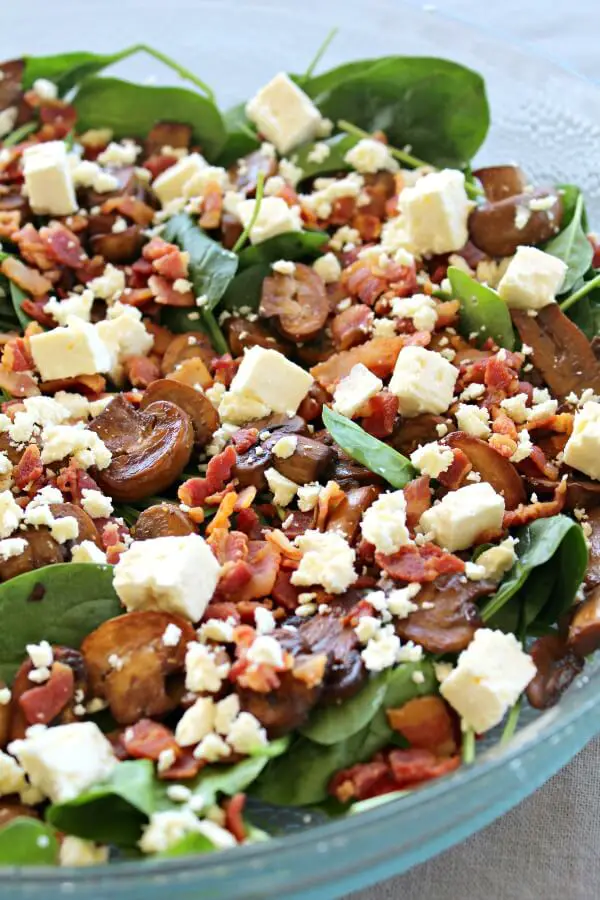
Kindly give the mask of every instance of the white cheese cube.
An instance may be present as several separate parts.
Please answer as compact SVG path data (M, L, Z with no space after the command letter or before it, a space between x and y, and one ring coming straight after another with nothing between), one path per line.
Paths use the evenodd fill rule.
M388 389L399 398L399 412L406 417L412 417L424 413L440 414L446 411L452 402L455 385L459 370L437 353L418 346L407 346L400 351Z
M107 318L97 323L96 330L111 355L112 365L108 371L113 379L117 381L122 377L122 362L132 356L142 356L147 355L153 344L154 338L145 328L140 310L135 307L117 302L108 310Z
M594 479L600 480L600 403L589 401L583 405L582 409L577 411L574 418L573 431L564 449L564 462Z
M163 206L170 202L183 196L186 183L199 174L208 165L199 153L192 153L179 161L159 175L154 181L152 185L153 190Z
M443 499L421 515L420 528L422 532L432 534L433 542L450 551L463 550L472 545L481 534L501 531L505 506L503 497L495 491L489 483L481 482L464 487L446 494Z
M55 298L51 298L44 306L44 311L53 317L59 325L65 326L70 317L74 316L84 321L89 322L91 317L91 311L94 299L93 293L89 290L85 290L80 294L72 294L64 300L60 301Z
M30 205L34 213L62 216L75 212L78 207L71 172L64 141L51 141L32 145L24 150L23 157L23 169L24 179Z
M520 246L508 266L498 286L498 294L511 308L531 310L538 310L553 302L562 285L568 266L561 260L537 248L528 246Z
M514 635L488 629L479 629L468 647L459 656L457 665L444 679L440 687L440 692L444 698L461 716L465 724L477 733L483 733L496 726L519 697L536 674L536 668L530 656L523 651L521 644Z
M279 473L275 468L268 468L265 472L265 477L267 481L269 488L273 495L273 503L278 506L285 507L289 505L298 490L298 484Z
M108 372L112 365L112 356L93 325L74 317L68 320L67 327L59 327L30 337L30 349L36 368L39 372L43 381L60 380L81 375L89 375Z
M454 459L454 454L450 448L444 447L437 442L431 442L420 446L411 454L410 459L414 466L420 470L422 474L428 475L432 478L436 478L442 473L449 469Z
M343 593L358 577L354 569L355 552L341 535L335 532L322 533L314 530L309 530L295 539L296 546L302 551L303 555L298 567L291 577L292 584L301 586L321 584L329 593Z
M333 407L339 413L350 418L357 412L364 403L383 389L383 382L361 363L353 367L348 375L340 381L335 389Z
M213 699L206 697L197 699L194 705L188 708L178 723L175 733L175 738L180 747L185 747L197 744L207 735L213 731L215 714Z
M314 262L312 266L314 270L323 280L327 284L337 282L341 275L341 266L336 256L332 252L328 252Z
M446 169L420 177L413 187L406 187L399 196L398 206L403 218L409 241L420 254L440 254L460 250L468 240L467 222L471 207L465 189L464 174L457 170Z
M181 615L193 622L199 621L214 593L220 573L220 566L208 545L198 534L181 536L168 536L132 543L128 550L122 554L114 570L114 588L128 611L139 610L161 610Z
M321 114L306 93L293 82L286 73L281 72L262 88L257 93L246 105L246 115L256 125L258 132L274 145L280 154L284 155L300 144L313 140L319 134L322 121Z
M80 544L73 547L71 558L73 563L79 563L106 564L107 559L105 553L97 547L93 541L85 540Z
M80 722L37 730L25 739L14 741L9 747L9 751L16 757L26 773L31 783L56 803L69 801L91 786L107 779L118 763L111 746L96 724L91 722Z
M274 197L267 197L262 200L257 217L249 233L249 237L252 244L258 244L278 235L285 233L300 231L302 227L302 223L298 207L289 207L282 198ZM257 200L252 199L240 201L237 207L237 213L244 227L248 226L253 217Z
M366 541L374 545L377 551L387 554L394 553L402 546L410 542L410 538L406 523L406 503L403 490L382 494L364 513L361 526L362 534Z
M485 440L491 433L489 411L485 408L480 408L472 404L468 404L460 403L455 414L459 429L471 435Z
M247 350L230 387L230 394L241 394L263 404L273 412L294 414L313 383L313 377L299 366L291 362L278 351L255 346Z

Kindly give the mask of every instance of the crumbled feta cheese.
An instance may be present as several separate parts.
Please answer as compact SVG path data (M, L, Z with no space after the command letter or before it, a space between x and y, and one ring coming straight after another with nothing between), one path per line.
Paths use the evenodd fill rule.
M62 544L77 538L79 533L79 524L77 519L72 516L64 516L60 518L54 519L50 526L52 536L58 543Z
M358 577L354 570L355 552L341 535L334 532L323 533L313 530L309 530L295 538L295 543L303 555L297 569L291 576L291 583L299 586L321 584L329 593L343 593Z
M58 86L53 82L44 78L37 78L33 84L33 90L42 100L55 100L58 96Z
M230 746L226 743L224 739L215 733L210 733L203 738L195 749L193 754L195 758L205 760L208 762L217 762L230 756L232 751Z
M109 371L112 364L111 354L103 342L95 326L76 317L69 317L66 327L60 327L44 332L31 335L29 339L31 354L36 367L44 381L61 380L80 375L90 375Z
M0 492L0 539L8 538L18 527L23 517L23 512L20 506L16 503L13 494L8 490Z
M219 691L223 681L229 673L230 665L226 658L221 659L213 649L207 645L193 642L188 645L185 658L186 674L186 687L188 691L215 693Z
M122 167L134 165L138 154L141 152L141 147L137 145L132 141L127 140L120 143L110 142L106 148L98 155L97 160L100 165L112 167Z
M518 441L516 450L509 459L514 463L519 462L526 458L531 454L533 447L529 433L525 428L518 433Z
M41 459L42 463L47 464L65 459L66 457L71 456L80 463L83 468L94 466L102 470L109 466L112 458L111 453L96 433L84 427L82 423L74 425L56 425L45 428L42 433L42 446Z
M505 506L503 497L496 492L488 482L482 482L464 487L446 494L441 501L422 514L420 521L420 530L426 534L431 533L433 541L449 551L462 550L472 545L480 534L501 531Z
M373 638L381 626L381 621L373 616L365 615L360 617L354 630L361 644L365 645Z
M180 747L185 747L195 745L212 732L214 724L214 701L208 697L199 697L194 704L186 710L176 726L175 738Z
M109 857L109 847L98 845L90 841L81 839L71 835L64 835L60 846L59 861L61 866L70 867L83 867L103 864L107 862Z
M26 645L26 650L33 665L36 668L50 667L54 660L53 651L51 645L46 641L41 641L40 644L30 644Z
M157 773L162 774L170 769L176 761L176 751L172 748L168 748L160 752L157 761Z
M276 261L271 264L271 268L276 272L280 274L288 275L293 276L295 272L296 267L294 262L281 259Z
M50 298L43 308L46 313L52 316L59 325L66 326L71 316L78 318L86 322L90 321L92 307L94 298L93 293L89 290L84 290L81 294L73 293L67 299L60 301L55 298Z
M328 252L316 260L313 264L313 269L323 280L325 284L334 283L340 279L341 273L341 266L337 258L334 253Z
M398 618L404 618L418 609L418 605L411 601L421 591L421 585L416 583L411 583L405 587L392 590L386 597L386 602L387 610L394 616Z
M298 499L298 509L303 512L308 512L317 506L319 496L323 488L321 485L315 482L299 486L297 493Z
M9 538L0 540L0 560L5 561L20 555L20 554L24 552L28 545L24 539L20 538Z
M254 616L257 632L262 635L266 635L275 630L276 624L272 612L264 607L258 606L254 612Z
M355 146L346 153L344 161L361 173L365 174L374 173L385 170L395 172L399 169L397 161L392 157L386 144L378 140L370 138L365 138L358 141Z
M163 208L170 203L186 196L186 186L207 167L206 161L199 153L191 153L157 176L152 183L152 188Z
M126 284L124 272L110 263L105 266L102 274L88 282L87 287L92 292L94 296L105 300L110 303L118 299L125 289Z
M567 269L566 263L554 256L534 247L520 246L508 266L498 286L498 294L512 308L531 310L538 310L555 301L556 294L560 291Z
M246 115L256 126L258 131L275 146L280 154L284 155L299 145L312 140L319 135L319 130L322 120L320 112L305 92L292 81L286 73L280 72L263 87L256 94L246 105Z
M151 814L149 824L144 829L142 837L138 844L143 853L150 854L163 853L178 843L189 834L196 833L202 834L216 847L223 849L235 846L236 841L232 834L213 822L204 820L200 821L191 809L157 812Z
M10 106L0 112L0 139L4 138L7 135L14 129L18 116L18 106Z
M458 369L444 359L437 353L418 346L406 346L400 351L388 389L398 397L400 413L404 416L411 417L427 412L438 414L445 412L452 402L455 384L458 376Z
M0 797L4 797L13 794L22 794L28 790L28 787L24 771L14 758L6 753L0 750Z
M251 754L256 752L266 746L268 741L266 732L256 717L247 712L240 712L230 727L227 738L228 742L236 753Z
M405 298L400 298L396 297L392 299L392 311L393 315L399 318L406 318L411 319L416 329L419 330L434 331L438 316L435 300L431 296L424 294L416 294L411 297Z
M283 199L278 197L267 197L262 200L257 217L249 233L251 244L260 244L268 239L284 233L302 231L302 224L298 207L289 207ZM244 227L248 227L254 215L257 200L248 199L240 202L237 207L237 213Z
M459 429L471 435L485 440L491 433L491 429L489 425L490 418L489 411L485 408L480 408L474 405L461 403L458 407L455 414Z
M83 540L80 544L73 547L71 553L71 559L73 563L83 563L106 564L107 559L105 554L93 541L87 540Z
M35 214L46 215L65 216L77 211L77 204L71 171L67 156L65 141L47 141L27 146L23 153L23 174L30 206Z
M264 474L269 488L273 495L273 501L276 506L287 507L296 494L299 486L297 484L281 474L274 468L267 468Z
M217 733L226 736L230 733L231 726L240 712L240 702L237 693L232 693L216 704L215 707L214 728Z
M394 631L393 626L384 626L376 631L374 635L368 642L366 646L361 652L361 656L368 671L378 672L391 667L396 663L400 649L400 640Z
M282 459L286 459L292 456L296 450L298 442L298 437L295 435L284 435L272 446L272 451L275 456Z
M339 251L351 249L362 244L362 240L359 230L346 225L339 227L329 241L329 247L333 250Z
M330 146L323 142L317 142L307 155L307 161L320 165L330 156L331 150Z
M596 480L600 480L600 403L589 401L584 404L583 408L575 413L572 433L568 440L564 449L564 462L568 465Z
M481 577L492 580L499 581L508 570L512 568L517 558L515 551L515 538L508 537L498 545L490 548L482 552L477 558L476 563L485 572Z
M290 160L284 158L280 160L278 172L281 177L292 187L295 188L304 175L303 171L300 167L296 165Z
M320 178L315 180L315 188L311 194L300 194L300 201L303 208L320 219L327 219L331 214L334 202L339 199L350 197L358 197L363 189L364 181L363 177L356 173L351 173L342 178ZM330 240L330 246L337 249Z
M333 407L337 412L350 418L359 410L361 406L383 389L383 381L376 376L362 363L355 364L349 374L340 380L335 389Z
M387 554L394 553L402 546L410 542L410 538L406 523L406 501L402 490L382 494L364 513L361 525L362 534L365 540L374 545L377 551Z
M233 641L233 626L229 621L211 618L201 625L198 633L201 640L205 642L210 640L219 643L228 643Z
M450 467L454 458L454 454L450 448L444 447L437 442L431 442L424 445L420 446L411 454L410 459L414 466L419 469L421 473L429 476L436 479L442 473L447 471Z
M398 208L404 219L410 242L415 246L420 254L441 254L461 249L468 240L467 222L471 207L465 189L465 181L464 174L457 170L446 169L420 177L414 186L404 188L399 195Z
M276 639L268 635L259 635L254 641L247 651L247 658L250 663L257 665L266 664L277 669L283 669L285 666L283 653L283 649Z
M164 634L163 632L162 641L163 645L169 647L174 647L178 645L182 635L182 629L178 627L175 623L169 623L166 628Z
M109 517L113 511L113 505L111 499L98 490L85 488L82 491L82 499L81 504L83 509L93 518L100 518Z

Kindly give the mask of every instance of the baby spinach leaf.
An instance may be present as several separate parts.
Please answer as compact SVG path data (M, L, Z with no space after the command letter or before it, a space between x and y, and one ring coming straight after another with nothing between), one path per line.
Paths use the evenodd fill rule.
M35 819L28 817L19 817L0 828L0 866L53 865L58 862L58 843L54 830L47 825Z
M582 194L581 190L577 185L571 184L559 184L557 187L561 200L563 213L562 214L562 228L564 229L572 220L576 211L577 203L579 198ZM584 229L588 230L588 222L586 210L584 204L583 208L581 221Z
M237 270L238 264L237 256L206 235L187 213L179 213L168 221L161 235L165 240L176 244L190 255L189 270L196 297L206 296L206 307L211 310L217 306Z
M319 803L326 799L329 781L338 770L357 763L366 761L390 742L394 734L387 721L386 710L402 705L412 698L433 693L437 683L430 662L403 664L386 674L387 688L383 700L371 719L362 729L335 743L321 744L302 736L291 747L288 753L270 763L256 783L250 788L250 793L268 802L284 805L301 806ZM416 684L412 678L415 671L421 671L425 678L423 684Z
M351 167L344 159L349 150L356 144L358 139L354 135L339 134L322 141L305 145L299 148L294 157L294 163L300 167L303 171L302 181L309 178L333 173L349 171ZM330 153L321 161L311 160L310 156L314 153L317 143L328 147Z
M600 333L600 286L586 295L583 299L578 299L574 304L570 304L564 310L572 321L581 329L590 341ZM572 297L569 297L566 302L570 301Z
M216 846L204 835L200 833L189 833L180 840L166 850L152 858L159 858L157 859L189 855L196 855L214 851Z
M558 515L549 518L539 519L523 527L516 532L518 543L516 547L517 560L500 585L496 594L491 597L482 609L481 614L484 621L492 625L503 626L507 618L499 618L497 614L507 615L506 607L510 602L518 611L524 608L528 626L534 623L553 624L563 611L571 605L585 574L588 558L587 547L581 526L567 516ZM552 589L549 594L544 593L547 573L537 577L537 584L527 609L528 580L535 569L551 562L554 574ZM513 614L511 622L519 617Z
M322 100L337 87L344 84L352 78L358 76L366 77L373 68L396 58L392 56L346 62L317 76L307 77L300 75L291 76L313 100L319 106Z
M236 311L246 306L255 311L259 307L264 279L271 274L271 266L266 263L256 263L236 275L230 283L221 302L221 307L230 311Z
M385 697L388 685L388 673L384 672L371 677L358 694L343 702L333 706L319 708L312 714L308 723L298 730L303 736L309 738L316 743L326 745L332 744L345 740L363 728L373 718L374 714L380 707Z
M38 643L43 639L55 644L61 644L77 649L85 637L107 619L120 615L123 611L112 584L112 566L83 563L67 563L50 565L16 577L0 585L0 679L10 682L24 657L26 643Z
M578 195L573 214L569 224L555 237L545 244L543 249L547 252L566 263L568 267L561 290L562 294L570 292L580 278L584 276L591 266L593 255L593 249L584 231L583 222L584 209L582 194Z
M226 141L220 152L218 164L225 167L229 167L243 157L258 149L261 143L252 124L248 120L245 113L245 103L241 103L225 112L223 117L227 133Z
M51 805L46 812L46 819L59 830L89 840L126 846L133 846L140 837L142 827L155 809L154 785L155 781L154 766L149 760L121 761L115 768L109 780L102 784L95 785L72 800Z
M86 79L78 90L73 102L78 114L78 128L81 132L91 128L111 128L116 139L128 136L144 138L156 122L166 118L193 126L193 141L201 145L204 156L210 160L217 157L226 140L225 126L217 108L211 100L184 88L141 85L118 79L101 77Z
M358 425L329 407L323 407L323 423L338 445L355 460L382 477L395 488L402 488L419 474L407 458L386 444L369 434Z
M29 135L38 130L39 124L37 120L35 121L25 123L6 136L3 140L3 148L11 147L15 146L25 140Z
M275 236L259 244L246 247L239 255L239 265L240 271L259 263L269 263L282 259L294 261L304 261L308 262L321 256L321 248L329 239L329 235L323 231L310 231L290 232Z
M98 54L86 51L80 51L42 56L30 56L26 58L23 79L23 85L25 89L31 88L37 79L48 79L58 86L59 95L63 96L70 90L86 78L97 74L107 67L120 61L137 52L138 46L132 46L112 54Z
M461 302L460 321L461 332L467 337L476 332L478 344L483 344L489 336L500 346L510 350L514 349L515 339L511 318L507 305L494 290L478 282L466 273L454 266L449 266L448 273L453 295Z
M23 329L29 325L32 319L22 308L22 304L24 300L29 299L29 295L24 292L15 282L9 281L9 288L13 309L20 324Z
M303 76L299 79L299 83L302 84L309 80L323 57L332 41L338 33L339 28L332 28L328 33L316 52L309 64Z

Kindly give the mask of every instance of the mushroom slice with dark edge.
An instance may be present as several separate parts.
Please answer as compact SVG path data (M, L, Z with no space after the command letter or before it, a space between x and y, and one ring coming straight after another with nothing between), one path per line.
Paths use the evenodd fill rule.
M424 413L409 419L401 419L388 440L388 442L392 447L406 456L410 456L419 446L439 439L438 426L445 426L449 431L452 426L451 419L429 413Z
M85 638L81 648L88 672L91 697L106 700L116 721L123 725L133 724L141 718L161 716L177 708L184 691L183 674L187 644L197 638L192 624L181 617L158 611L132 612L107 621ZM166 629L171 623L181 630L176 645L166 645L163 640Z
M165 490L177 479L189 461L193 447L194 433L191 420L188 414L175 404L164 401L153 402L144 410L136 410L119 394L89 426L103 441L112 454L112 460L108 468L94 471L93 476L103 491L118 501L138 500Z
M558 232L562 216L562 205L558 192L541 188L536 190L485 202L475 207L469 218L468 226L470 239L477 248L493 257L505 257L513 255L520 245L535 246L542 244ZM530 203L536 200L548 200L548 208L532 209Z
M340 618L330 615L315 615L299 626L298 632L312 653L320 654L324 653L327 657L327 666L321 700L324 704L338 703L349 698L358 692L366 680L367 673L361 657L359 641L353 629L344 625Z
M73 503L67 502L57 504L53 504L49 507L55 519L59 519L67 517L72 517L77 520L78 528L78 532L77 537L72 541L79 544L83 541L93 541L101 550L103 547L99 532L92 518L85 510Z
M61 546L51 535L48 529L30 527L18 533L18 537L25 541L26 545L23 551L17 555L0 560L0 581L5 582L17 576L51 564L65 562L65 555Z
M256 346L260 346L266 349L274 349L288 356L291 352L291 344L274 335L264 323L258 322L251 322L242 317L233 316L225 321L223 328L232 356L235 358L243 355L244 350Z
M264 279L259 310L260 314L266 318L275 317L280 331L283 336L294 342L310 341L318 336L326 323L329 313L329 302L323 280L312 268L297 262L293 276L276 273Z
M178 365L191 358L199 357L208 369L216 354L208 337L203 332L189 332L173 337L164 354L161 365L162 374L167 375L175 370Z
M168 536L183 536L197 532L197 528L189 516L174 503L164 502L147 508L139 516L133 529L133 535L136 541Z
M506 509L516 509L519 504L526 502L526 495L522 480L514 466L484 441L465 432L458 431L448 435L440 442L454 449L459 449L466 455L474 470L481 476L481 480L489 483L495 491L504 497Z
M208 443L219 426L219 419L216 409L205 395L191 386L172 379L158 379L150 384L144 392L140 407L144 410L151 404L157 401L167 401L174 404L187 413L191 419L194 430L196 446L203 447Z
M162 153L163 147L167 153L169 148L174 149L189 149L192 138L192 130L191 126L183 123L167 121L162 121L156 123L149 131L144 144L144 148L146 156L150 156Z
M360 524L364 513L380 495L380 489L374 485L365 485L365 486L347 489L344 499L328 514L325 530L340 533L351 545L358 538Z
M473 171L473 176L479 180L482 186L488 202L494 203L524 193L527 185L527 179L521 167L510 165L498 165L496 166L483 167Z
M568 630L568 647L580 657L585 657L596 651L600 646L600 586L598 584L575 610Z
M243 157L230 167L229 172L230 178L235 184L238 193L242 193L249 197L255 195L259 173L263 174L265 180L276 173L278 168L276 156L265 154L259 149Z
M546 709L555 705L574 679L583 670L584 662L560 635L551 634L537 639L533 644L530 651L531 656L537 668L537 673L527 688L526 694L530 704L536 709Z
M91 237L90 243L93 254L103 256L106 261L115 264L125 264L134 262L137 258L144 242L143 230L137 225L132 225L120 232L99 233Z
M562 312L556 302L543 307L533 318L524 310L511 310L512 318L522 342L530 346L533 352L532 357L533 364L555 396L564 399L570 392L581 393L585 388L590 388L596 393L600 393L600 364L583 332Z
M296 446L292 454L285 458L278 457L274 452L272 459L272 464L282 475L298 484L302 485L319 480L333 463L335 458L335 454L332 448L321 442L298 434ZM270 450L277 442L279 436L275 435L265 442Z

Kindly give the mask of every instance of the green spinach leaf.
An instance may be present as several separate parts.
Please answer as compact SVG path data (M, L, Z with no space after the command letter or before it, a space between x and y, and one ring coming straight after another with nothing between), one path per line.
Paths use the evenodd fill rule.
M271 274L271 266L266 263L257 263L240 272L234 277L224 294L221 303L222 308L233 312L242 308L247 307L254 311L259 307L264 279Z
M19 817L11 821L0 829L0 866L22 866L53 865L58 862L58 842L53 829L38 820L27 817Z
M88 634L106 620L120 615L123 611L112 584L113 570L111 566L83 563L66 563L47 566L18 576L0 585L0 679L10 682L25 655L25 645L43 640L77 649Z
M215 847L209 839L204 835L200 833L189 833L179 841L161 853L157 854L155 858L168 858L189 855L196 855L214 851Z
M349 150L356 145L358 139L354 135L338 134L317 143L328 147L329 153L323 161L311 160L310 156L315 152L316 143L310 143L299 148L294 157L294 163L300 167L303 171L301 182L306 179L328 174L348 171L352 168L344 159Z
M385 697L388 686L388 672L383 672L371 677L357 695L337 705L318 708L311 716L309 722L299 730L302 735L319 744L330 745L347 739L360 730L371 721L375 713L380 707Z
M408 459L386 444L369 434L358 425L329 407L323 407L323 423L338 445L351 457L369 469L382 477L395 488L402 488L419 474Z
M246 103L241 103L225 112L223 117L227 133L226 141L220 152L218 164L227 168L243 157L253 152L259 148L261 143L252 125L247 118L245 112Z
M9 289L13 308L17 318L22 328L25 329L33 320L22 308L22 304L24 300L29 299L29 295L24 292L15 282L9 281Z
M568 267L561 290L561 295L570 292L574 286L587 272L591 266L593 255L593 249L585 233L583 223L584 208L582 194L578 195L572 217L568 225L555 237L545 244L543 249L547 252L566 263Z
M23 83L25 90L31 88L37 79L48 79L57 85L60 95L64 95L86 78L97 74L104 69L134 54L138 50L138 46L132 46L112 54L100 54L84 51L79 51L43 56L31 56L26 58L23 79Z
M581 190L577 185L571 184L558 184L557 187L561 200L563 213L562 214L562 227L563 229L570 224L575 214L578 200L582 194ZM587 213L584 204L582 212L581 222L584 229L588 230L588 222Z
M329 239L329 235L323 231L310 231L290 232L275 236L259 244L246 247L239 255L239 265L240 271L259 263L269 263L282 259L294 261L311 261L322 255L321 248Z
M29 135L38 130L39 124L37 120L35 121L25 123L6 136L3 140L3 148L11 147L15 146L25 140Z
M514 349L515 339L511 318L507 305L493 289L481 284L457 267L449 266L448 273L453 295L461 302L460 319L461 332L467 337L473 333L477 333L477 342L482 345L489 336L500 346L510 350Z

